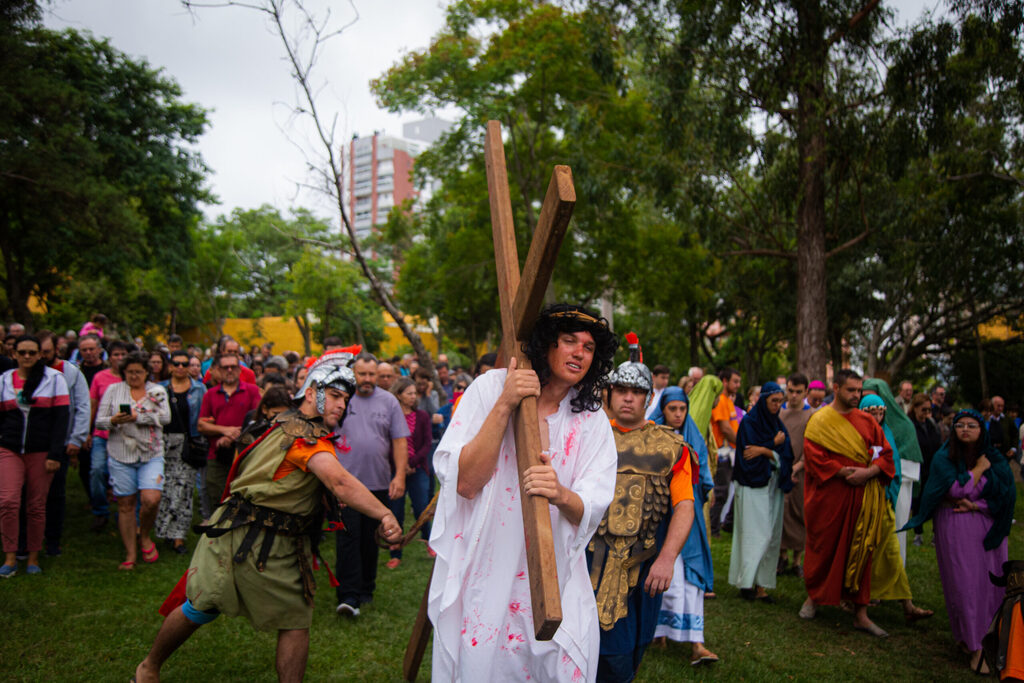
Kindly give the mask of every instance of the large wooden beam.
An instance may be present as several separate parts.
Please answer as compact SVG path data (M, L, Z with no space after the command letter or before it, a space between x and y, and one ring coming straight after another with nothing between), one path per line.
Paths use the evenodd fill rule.
M499 362L506 366L516 350L513 311L514 298L520 284L520 274L514 224L500 122L488 121L485 139L485 161L492 226L502 330L502 341Z
M416 617L413 628L403 661L403 672L404 680L410 683L415 683L424 653L432 631L432 627L427 614L430 587L434 571L434 566L433 562L430 574Z
M537 640L550 640L561 623L562 615L548 499L527 494L522 490L522 480L527 468L540 464L541 446L536 397L528 397L522 401L513 418L525 536L535 633ZM533 281L521 282L501 128L497 121L488 121L485 143L485 157L489 192L502 325L502 350L505 361L515 356L520 368L530 368L529 362L518 348L514 303L521 285L533 290Z
M513 306L513 318L518 340L527 341L543 303L544 296L553 272L561 244L565 235L575 206L576 198L571 170L569 166L559 165L554 168L534 233L521 278L521 285L517 291Z

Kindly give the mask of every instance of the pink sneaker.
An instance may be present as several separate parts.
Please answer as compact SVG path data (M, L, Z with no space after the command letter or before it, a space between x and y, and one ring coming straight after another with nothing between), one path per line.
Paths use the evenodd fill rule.
M399 558L391 558L386 564L387 569L395 569L400 565L401 561Z

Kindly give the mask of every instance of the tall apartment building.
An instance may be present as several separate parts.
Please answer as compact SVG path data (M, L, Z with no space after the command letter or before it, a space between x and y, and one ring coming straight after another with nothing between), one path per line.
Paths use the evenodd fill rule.
M403 125L403 137L386 136L375 131L371 137L353 136L349 151L349 204L354 228L359 239L363 239L370 235L374 226L385 222L390 209L408 199L417 199L418 195L412 183L411 174L415 158L441 135L452 124L441 119L430 118Z

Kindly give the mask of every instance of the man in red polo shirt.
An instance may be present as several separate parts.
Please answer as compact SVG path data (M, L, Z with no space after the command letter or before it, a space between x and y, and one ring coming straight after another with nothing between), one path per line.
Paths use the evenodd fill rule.
M226 484L227 475L235 454L235 442L239 437L246 413L257 408L261 398L257 386L239 380L240 360L236 354L224 354L215 359L223 381L204 394L198 424L198 431L209 439L210 447L205 475L203 515L207 518L218 505Z

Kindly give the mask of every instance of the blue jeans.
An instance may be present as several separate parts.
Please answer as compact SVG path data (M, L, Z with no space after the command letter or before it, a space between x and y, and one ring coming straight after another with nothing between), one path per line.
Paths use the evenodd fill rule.
M107 439L94 436L92 441L90 463L90 501L93 515L104 517L109 515L107 495L106 491L109 479L109 474L107 464Z
M418 519L420 515L429 503L433 495L434 479L432 472L418 468L406 477L406 494L411 500L414 517ZM404 527L405 503L405 496L395 500L388 500L389 507L395 516L398 523ZM421 536L424 540L428 540L430 535L430 523L428 522L421 528ZM401 550L390 551L390 556L394 558L402 558Z

